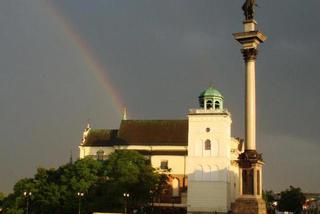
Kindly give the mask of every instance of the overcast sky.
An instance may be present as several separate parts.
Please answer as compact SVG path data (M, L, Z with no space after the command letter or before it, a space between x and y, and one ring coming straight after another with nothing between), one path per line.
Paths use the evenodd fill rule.
M167 119L186 118L187 110L198 106L197 97L211 82L218 88L225 98L225 105L233 115L232 135L236 137L244 137L244 66L239 44L232 38L232 33L242 31L242 0L76 0L57 0L53 1L37 0L0 0L0 7L0 120L0 192L10 192L18 179L33 176L37 167L56 167L67 162L72 149L73 157L77 158L82 132L89 118L94 128L117 128L121 118L119 105L127 106L130 119ZM256 19L260 30L269 37L260 47L257 64L257 148L263 154L266 164L264 168L264 188L279 191L291 185L298 186L308 192L319 192L320 164L319 100L320 30L320 0L258 0Z

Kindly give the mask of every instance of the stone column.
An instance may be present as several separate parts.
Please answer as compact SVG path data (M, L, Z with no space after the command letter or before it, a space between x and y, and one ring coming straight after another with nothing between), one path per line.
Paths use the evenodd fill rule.
M253 48L249 48L251 49L242 49L242 53L244 58L245 64L246 79L245 90L245 138L246 142L245 147L246 150L256 150L256 102L255 79L255 62L257 54L257 49Z
M232 206L232 212L235 214L266 214L266 206L261 194L262 182L262 178L261 180L263 162L262 157L256 150L256 97L255 74L255 64L258 51L257 52L258 45L266 40L266 37L261 32L256 30L257 23L252 19L243 21L244 27L244 32L236 33L233 34L235 38L242 46L241 52L242 52L245 64L245 109L245 150L239 157L238 161L240 169L240 196Z

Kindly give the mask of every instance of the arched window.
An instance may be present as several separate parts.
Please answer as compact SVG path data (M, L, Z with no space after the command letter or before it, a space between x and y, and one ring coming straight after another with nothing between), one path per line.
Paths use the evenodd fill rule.
M215 101L215 109L220 109L220 102L219 101Z
M211 150L211 142L208 138L205 142L205 150Z
M213 108L213 104L212 100L207 100L206 103L206 108L208 109L212 109Z
M97 150L97 160L103 160L104 152L103 150L99 150L98 152Z

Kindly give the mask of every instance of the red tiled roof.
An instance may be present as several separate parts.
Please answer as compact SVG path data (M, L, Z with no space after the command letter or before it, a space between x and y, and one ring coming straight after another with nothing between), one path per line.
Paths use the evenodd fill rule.
M188 120L122 120L119 130L90 130L89 134L85 143L84 146L102 146L125 145L162 145L183 146L187 146L188 138Z

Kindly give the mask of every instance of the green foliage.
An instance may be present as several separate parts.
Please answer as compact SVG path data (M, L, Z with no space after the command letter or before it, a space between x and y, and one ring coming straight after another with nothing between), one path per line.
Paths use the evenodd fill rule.
M103 162L87 158L79 160L72 164L63 165L57 169L51 169L39 168L33 178L22 179L15 184L14 188L14 192L3 199L3 209L5 214L16 213L14 214L24 213L27 201L29 199L29 213L48 213L53 214L76 213L78 208L79 198L81 201L83 213L91 213L94 211L122 211L124 202L123 193L126 192L130 194L128 202L130 208L134 208L142 205L148 202L150 190L160 192L165 185L167 180L167 176L158 174L151 166L147 159L137 152L124 150L115 152L109 156L108 160ZM26 191L33 194L27 198L22 194ZM80 199L77 195L78 192L83 192L84 196Z
M123 193L129 193L130 195L128 203L130 207L134 208L143 205L150 200L150 190L162 187L162 183L167 181L167 176L160 175L151 166L148 160L136 151L119 150L111 154L108 158L103 167L103 179L100 180L100 184L95 187L92 191L93 194L102 196L97 200L102 200L102 205L92 201L88 206L92 207L96 206L96 212L97 211L122 211L124 202ZM99 210L97 207L102 207Z
M2 205L3 201L5 197L4 193L0 192L0 208Z
M275 199L275 194L272 190L266 191L268 190L264 191L263 192L263 199L265 200L267 208L268 213L275 213L275 206L274 208L273 204L276 200Z
M0 201L1 201L5 198L5 194L2 192L0 192Z
M0 192L0 208L2 208L3 201L5 197L4 193Z
M280 194L279 207L280 212L281 211L287 211L296 213L300 213L302 210L303 203L304 203L306 199L300 188L296 188L292 186L290 186L288 190L287 188L284 192L283 190Z
M33 179L28 179L24 178L26 179L22 179L15 184L14 189L14 193L8 195L3 201L3 207L4 213L13 214L13 213L20 214L24 213L24 211L23 207L25 206L26 202L24 195L23 196L24 191L34 191L35 183L34 185Z
M263 191L263 198L266 202L267 203L271 203L275 201L275 194L271 189L270 191L266 190L267 191Z

